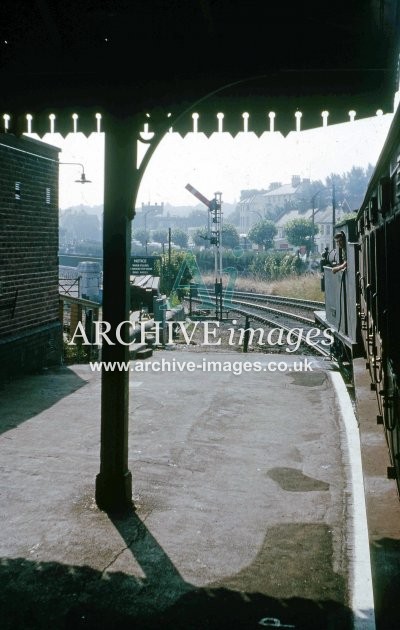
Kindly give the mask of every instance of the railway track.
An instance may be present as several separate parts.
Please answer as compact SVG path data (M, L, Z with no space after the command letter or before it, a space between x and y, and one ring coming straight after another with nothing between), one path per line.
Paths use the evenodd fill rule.
M251 322L255 321L265 326L284 330L289 336L291 340L299 340L298 344L311 348L316 353L326 357L331 356L329 339L324 335L324 331L316 324L315 319L300 313L305 311L308 315L314 310L325 306L321 302L273 296L243 292L234 292L234 294L223 302L223 311L238 313L246 318L247 326L251 327ZM201 304L202 309L215 309L215 297L200 292L192 301ZM269 306L267 302L273 303L285 306L285 310Z
M265 294L250 292L234 291L232 295L235 299L240 299L259 302L266 302L285 305L286 306L297 306L307 310L314 310L317 308L321 309L325 307L324 302L307 300L296 298L291 298L282 296L278 296L270 294Z

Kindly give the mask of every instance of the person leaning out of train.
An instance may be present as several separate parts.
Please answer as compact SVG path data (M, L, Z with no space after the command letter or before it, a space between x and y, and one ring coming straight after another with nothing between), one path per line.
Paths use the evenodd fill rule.
M332 271L334 274L340 271L344 271L347 267L346 244L346 239L345 235L343 231L337 233L334 237L336 243L336 247L339 253L339 264L333 267Z

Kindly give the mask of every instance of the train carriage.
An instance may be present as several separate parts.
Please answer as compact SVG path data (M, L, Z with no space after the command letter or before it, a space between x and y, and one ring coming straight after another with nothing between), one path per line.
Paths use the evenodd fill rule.
M339 363L351 365L352 359L365 355L366 367L369 371L372 389L376 390L379 411L378 420L384 427L391 463L387 474L395 479L400 494L400 398L399 394L400 362L400 272L399 265L400 243L400 112L398 108L363 201L355 219L337 225L337 229L345 232L347 244L347 270L343 272L334 274L331 267L324 266L325 312L315 312L316 320L325 327L331 327L335 341L331 349Z
M359 248L356 238L356 222L354 218L337 225L337 230L344 232L346 240L346 249L347 267L346 272L333 273L333 266L329 264L323 266L325 298L325 310L315 312L315 318L324 327L330 328L333 332L335 341L332 348L332 352L340 363L346 365L350 363L353 357L358 356L361 352L359 332L358 301L358 286L356 281L358 268Z

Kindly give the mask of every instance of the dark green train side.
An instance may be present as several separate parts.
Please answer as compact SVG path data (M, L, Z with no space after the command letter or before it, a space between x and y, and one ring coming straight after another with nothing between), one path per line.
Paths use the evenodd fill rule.
M343 230L346 236L347 271L334 274L329 266L323 267L325 298L325 311L315 312L316 320L321 324L332 329L334 337L332 352L339 364L350 370L354 358L364 356L371 380L371 386L376 392L379 409L378 421L382 422L385 433L391 460L390 475L395 478L400 496L400 398L399 391L400 369L400 110L397 111L366 193L364 200L356 217L337 225L337 229Z

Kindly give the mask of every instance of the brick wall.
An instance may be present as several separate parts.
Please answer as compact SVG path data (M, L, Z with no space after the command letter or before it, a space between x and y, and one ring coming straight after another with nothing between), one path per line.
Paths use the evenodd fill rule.
M48 364L61 363L62 336L58 313L59 304L58 287L58 149L44 143L23 137L18 138L9 134L0 134L0 377L34 370Z

